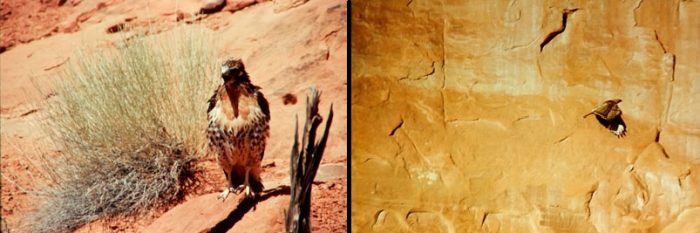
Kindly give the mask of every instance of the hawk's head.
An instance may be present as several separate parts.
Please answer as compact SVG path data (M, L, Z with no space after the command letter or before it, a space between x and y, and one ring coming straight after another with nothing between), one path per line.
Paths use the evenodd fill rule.
M611 104L617 104L621 102L623 100L619 99L614 99L610 100L607 100L606 103Z
M221 66L221 72L222 78L227 85L233 84L237 84L245 82L250 82L242 60L237 58L230 58L224 62Z

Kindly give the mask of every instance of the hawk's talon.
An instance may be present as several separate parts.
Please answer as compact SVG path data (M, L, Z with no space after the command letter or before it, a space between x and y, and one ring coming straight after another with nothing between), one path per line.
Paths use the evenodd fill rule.
M245 187L244 185L240 185L234 190L236 190L236 194L238 194L242 192L245 188Z
M248 198L254 198L255 196L251 190L252 189L248 186L246 186L245 189L245 197Z
M226 201L225 200L230 193L231 191L230 187L225 189L217 196L217 199L221 199L222 201Z

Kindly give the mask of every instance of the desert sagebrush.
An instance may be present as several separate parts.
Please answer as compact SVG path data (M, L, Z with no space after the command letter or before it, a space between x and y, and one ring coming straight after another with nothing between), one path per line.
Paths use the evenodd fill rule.
M83 51L73 59L56 86L58 95L48 100L46 119L42 125L48 132L52 140L62 152L60 156L42 158L48 182L37 189L36 196L40 202L40 208L30 216L31 231L42 232L67 231L101 217L134 213L181 197L183 189L195 170L194 162L200 154L205 142L206 116L206 102L216 82L213 72L216 68L209 49L211 45L205 30L194 27L177 29L158 35L147 36L135 35L118 43L115 49L104 49L97 51Z

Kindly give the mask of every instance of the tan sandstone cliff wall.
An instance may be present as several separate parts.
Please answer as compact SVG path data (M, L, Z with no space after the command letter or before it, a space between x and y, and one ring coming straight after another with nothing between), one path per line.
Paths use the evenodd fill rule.
M352 165L352 232L700 232L700 70L700 0L582 1L537 0L529 1L483 1L437 0L377 1L352 1ZM604 100L621 97L623 117L629 129L626 137L618 139L591 117L583 119L583 115Z

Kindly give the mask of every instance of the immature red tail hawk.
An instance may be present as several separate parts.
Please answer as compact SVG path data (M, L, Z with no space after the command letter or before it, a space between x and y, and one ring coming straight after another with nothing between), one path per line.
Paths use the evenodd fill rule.
M595 114L597 120L614 134L619 137L625 136L626 132L626 126L624 122L621 117L622 113L620 109L617 104L621 102L621 99L614 99L612 100L608 100L594 109L589 113L583 116L585 118L590 115Z
M230 192L240 192L243 188L246 198L255 197L263 188L260 175L261 171L261 161L263 157L267 139L269 135L269 126L270 114L268 102L260 91L261 88L252 84L241 60L237 59L229 59L221 65L221 76L224 81L215 91L214 95L210 98L207 112L209 121L208 134L210 149L216 154L218 163L223 170L229 186L217 197L225 200Z

